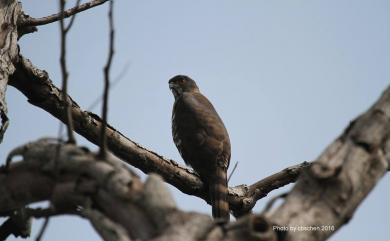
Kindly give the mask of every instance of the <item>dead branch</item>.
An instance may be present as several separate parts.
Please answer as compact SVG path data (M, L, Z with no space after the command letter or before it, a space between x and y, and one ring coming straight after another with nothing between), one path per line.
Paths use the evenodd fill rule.
M110 84L110 88L111 90L122 80L123 80L126 75L128 71L130 66L130 62L127 62L123 67L119 73ZM99 95L87 108L86 110L88 111L92 111L102 100L104 97L103 95Z
M39 231L35 240L35 241L39 241L42 240L43 237L48 227L50 221L50 217L45 217L45 219Z
M170 198L160 191L161 180L151 174L148 184L144 184L121 163L110 159L97 161L94 154L70 144L51 143L46 140L32 143L15 150L10 154L20 154L24 161L12 164L6 172L0 173L0 193L4 193L0 198L0 214L8 213L22 209L26 205L36 201L49 200L60 213L76 214L89 219L105 240L125 240L124 231L128 238L162 240L280 240L283 235L283 240L324 240L349 221L358 206L389 168L390 158L390 88L388 88L376 104L350 124L343 134L330 145L320 156L317 161L311 164L306 163L286 169L249 186L243 185L229 189L229 201L235 215L240 216L250 211L258 200L272 190L294 181L301 174L297 183L282 205L266 216L258 215L248 215L222 228L214 224L209 216L179 212ZM102 119L92 113L83 111L67 94L63 99L60 90L53 85L46 72L37 69L29 61L18 55L16 22L23 26L35 26L27 24L21 13L20 5L15 1L4 1L0 9L2 32L0 36L0 47L2 51L0 58L0 112L3 124L0 130L0 138L4 133L8 121L4 96L7 84L12 85L25 94L31 103L47 111L64 123L75 123L75 130L93 143L100 145L99 130L105 130L107 137L107 145L117 155L130 164L147 173L155 172L160 174L164 179L184 192L208 200L207 194L200 179L188 169L138 145L107 124L105 129ZM60 24L64 31L63 19L82 10L80 6L64 11L63 7L57 17L50 16L41 22L62 20ZM274 227L310 227L318 230L295 232L287 231L282 233L274 231ZM67 121L67 116L63 110L63 106L70 102L71 121ZM93 1L86 4L99 2L101 4L106 1ZM325 226L334 229L321 230ZM27 184L21 180L32 180Z
M229 200L235 214L239 216L252 208L257 200L273 189L294 181L302 170L307 170L291 193L287 196L286 201L281 207L270 213L265 217L267 225L262 227L316 227L330 227L335 229L324 232L313 231L297 232L277 232L276 236L286 235L289 240L324 240L350 219L353 212L379 179L389 169L390 143L389 139L390 113L390 88L385 91L381 98L371 109L354 121L336 141L328 147L315 164L304 163L284 170L268 177L250 186L243 185L229 189ZM155 171L163 176L166 181L174 185L184 192L208 200L199 178L188 169L180 166L173 161L165 159L133 142L108 125L107 129L108 137L108 144L114 153L129 163L148 173ZM22 58L22 62L18 63L17 70L11 79L10 83L26 95L31 103L42 108L58 118L64 120L58 108L60 104L59 91L51 82L46 73L39 70L32 66L30 62ZM94 143L97 143L101 120L94 114L82 111L74 101L72 107L76 131ZM318 213L323 214L320 221ZM266 228L262 232L270 232Z
M11 164L7 172L0 172L0 190L3 195L0 196L0 213L5 213L25 206L30 203L46 200L50 201L53 209L29 209L27 213L32 216L41 217L63 214L72 214L88 219L104 240L186 240L190 241L251 240L262 240L257 237L262 236L262 225L266 225L261 216L249 215L231 224L226 229L219 224L214 222L210 216L194 213L188 213L178 210L173 199L161 178L156 175L150 175L146 183L142 183L138 177L123 163L112 156L105 160L96 158L95 154L71 144L59 143L50 139L42 139L17 148L11 152L9 160L16 156L21 156L22 160ZM55 161L58 149L60 149L59 158ZM24 180L30 180L27 184Z
M207 201L208 199L208 194L198 176L191 170L178 164L172 160L164 158L156 153L145 148L136 143L125 136L108 124L106 129L107 139L107 143L110 150L124 161L146 173L156 173L163 177L165 181L173 185L184 193L202 198ZM65 122L65 117L61 108L63 105L60 95L60 90L53 85L46 72L38 69L32 65L30 61L20 56L20 60L17 64L17 70L11 79L10 84L23 93L31 104L39 107L48 112L63 122ZM265 196L271 191L295 181L301 169L307 167L308 163L303 163L283 170L252 185L242 185L229 189L229 197L230 207L236 215L242 215L249 212L256 202L256 201ZM99 146L99 135L102 122L98 116L90 112L83 111L70 97L72 114L75 131L93 143Z
M52 15L40 18L33 18L26 15L24 15L24 18L21 18L18 24L21 28L29 27L34 26L38 26L47 24L55 22L61 20L61 10L59 13L53 14ZM68 18L69 17L77 14L78 13L89 9L100 5L108 1L109 0L92 0L92 1L79 5L77 5L74 7L64 11L64 18Z
M75 15L72 15L70 20L66 28L65 27L65 32L68 32L71 28L72 27L74 22L75 22L75 17L76 19L77 14L73 14ZM64 15L64 10L65 12L64 8L61 12L60 10L61 14L61 20L59 21L63 21L63 20L65 16ZM76 5L75 3L75 8L79 7L81 0L77 0Z
M68 83L69 73L67 69L66 56L66 46L67 34L70 28L74 21L74 16L72 19L71 23L66 27L64 22L65 0L59 0L60 10L60 19L59 23L60 27L60 63L62 78L62 98L64 103L65 108L66 122L65 121L68 137L68 143L75 143L76 141L74 136L73 129L72 114L67 92L68 87Z
M335 140L299 178L295 186L281 206L269 215L269 219L279 227L289 227L314 228L314 230L296 231L287 232L285 240L289 241L296 240L302 241L309 240L325 240L349 221L357 208L389 168L390 146L390 87L388 87L377 102L366 112L353 121L340 137Z
M0 37L0 116L1 120L0 131L0 142L1 144L4 135L9 124L9 120L7 114L7 106L5 98L6 90L10 75L14 72L15 68L12 62L18 55L18 50L17 41L18 37L17 24L18 19L21 13L21 8L20 4L16 1L2 1L2 3L0 6L0 24L1 28Z
M104 159L107 154L107 141L106 130L107 126L108 104L108 98L110 87L110 71L112 63L114 52L114 38L115 34L113 18L113 0L110 0L108 15L109 23L109 52L107 62L104 68L104 91L103 95L102 118L102 123L100 135L101 140L100 141L100 149L99 156Z

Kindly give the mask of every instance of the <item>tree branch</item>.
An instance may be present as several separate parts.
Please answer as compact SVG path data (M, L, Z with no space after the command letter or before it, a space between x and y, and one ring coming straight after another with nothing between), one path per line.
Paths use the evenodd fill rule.
M303 163L286 168L259 181L249 186L245 185L241 185L234 187L229 188L229 200L230 204L234 207L241 207L239 208L233 208L232 210L235 217L244 215L254 207L257 201L264 197L269 193L274 190L294 182L302 171L310 167L311 163L307 162L303 162ZM230 198L233 196L238 198Z
M46 217L61 214L75 214L88 219L104 240L135 240L208 241L259 240L258 237L263 235L262 231L266 221L257 215L250 215L230 224L225 228L219 224L214 222L210 216L192 212L188 213L178 210L174 201L168 190L160 177L156 175L150 175L144 184L125 164L112 156L105 160L96 158L95 154L71 144L64 144L56 142L51 139L42 139L14 149L9 156L10 161L15 156L21 156L23 160L11 164L7 172L0 172L0 213L6 213L34 202L46 200L50 201L54 209L29 209L27 213L40 217ZM54 162L59 148L60 150L59 159ZM26 183L26 178L31 181Z
M86 218L89 219L94 228L95 228L102 238L103 240L108 241L130 241L130 239L127 234L125 229L121 226L112 221L104 215L98 211L88 208L87 208L83 210L81 215Z
M250 211L258 199L266 195L269 191L294 181L302 170L306 170L291 193L287 196L286 201L281 207L268 214L265 219L262 231L269 232L265 227L319 227L330 227L326 232L311 231L299 232L289 232L282 234L287 236L287 240L324 240L349 220L359 204L389 168L390 146L390 88L388 88L377 103L369 110L354 121L350 125L338 139L328 147L314 164L304 163L295 167L288 168L280 172L270 176L250 186L243 185L229 189L229 199L233 212L238 216ZM108 145L113 152L131 165L139 168L146 173L155 172L161 174L165 180L185 193L197 196L209 200L202 183L197 176L188 169L180 166L172 160L165 159L153 152L149 151L127 138L108 124L107 129ZM63 121L64 117L59 107L61 103L60 92L51 82L46 73L37 69L28 61L20 57L21 62L16 64L17 68L14 75L10 78L10 84L14 86L28 97L29 102L47 111L56 117ZM78 105L72 99L72 111L76 131L97 145L101 125L101 119L92 113L82 111ZM319 217L318 213L324 214Z
M55 22L60 20L61 18L61 12L59 12L59 13L44 17L40 18L32 18L28 16L26 16L20 20L19 24L18 25L23 28L23 27L27 27L43 25ZM93 0L91 1L80 5L76 5L76 6L65 11L64 12L64 18L67 18L78 13L89 9L100 5L108 1L109 0Z
M0 24L1 28L0 35L0 117L1 121L0 128L0 144L2 141L5 133L9 124L9 119L7 115L7 106L5 98L7 86L9 80L9 76L14 72L15 68L12 62L17 56L18 54L17 37L18 39L17 22L19 17L21 13L21 5L15 0L10 1L2 1L2 4L0 6Z
M283 204L268 216L271 223L275 223L277 227L292 227L315 228L310 231L291 231L287 232L284 240L288 241L299 240L325 240L349 221L357 208L384 174L388 171L390 155L390 87L388 87L377 102L366 112L361 115L348 126L342 135L331 144L327 148L312 165L312 166L302 173L293 189L289 194Z
M208 201L208 193L199 178L193 171L178 164L174 160L166 159L154 152L146 149L125 136L108 124L106 129L107 137L107 143L110 150L117 156L131 165L138 168L147 174L153 172L158 174L163 177L165 181L171 184L183 192L187 194L196 196ZM17 64L17 70L11 79L10 84L23 93L31 104L39 107L48 112L63 122L65 121L65 115L61 108L63 104L58 88L53 85L46 72L36 68L26 59L20 56L20 60ZM255 204L258 199L267 195L270 191L295 181L301 169L307 167L306 163L286 169L277 174L271 176L250 186L242 185L229 189L229 200L231 209L238 215L248 213ZM96 145L100 145L99 136L102 121L98 116L92 113L84 111L70 97L72 114L75 131Z
M50 221L50 217L45 217L45 219L35 239L35 241L39 241L42 240L43 237L48 227Z
M26 213L26 209L23 207L19 209L11 212L10 211L9 217L0 227L0 240L6 240L8 236L12 234L16 237L20 237L25 238L29 236L30 237L32 220L30 216Z
M102 123L100 135L101 140L100 141L100 149L99 156L104 159L107 154L107 141L106 130L107 126L108 104L108 98L110 87L110 71L112 63L114 52L114 40L115 32L114 28L113 11L113 0L110 0L108 15L109 23L109 52L106 64L104 68L104 90L103 95L102 118Z
M70 25L67 27L65 27L64 16L65 0L59 0L60 10L60 19L59 23L60 27L60 63L62 78L62 98L64 103L65 108L66 120L65 122L68 136L68 143L76 143L76 140L74 136L73 129L72 115L70 103L69 103L67 91L68 87L68 82L69 74L67 69L66 58L66 46L67 34L70 29ZM71 24L74 22L71 20Z

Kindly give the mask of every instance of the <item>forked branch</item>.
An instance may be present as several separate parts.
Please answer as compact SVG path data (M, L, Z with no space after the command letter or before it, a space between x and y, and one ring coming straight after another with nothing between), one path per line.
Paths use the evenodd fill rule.
M61 10L59 13L53 14L49 16L38 18L26 17L21 19L18 25L21 27L27 27L43 25L51 23L58 21L60 21L62 17ZM108 1L109 0L92 0L92 1L79 5L77 5L74 7L64 11L63 17L66 18L70 17L77 14L78 13L89 9L100 5Z
M113 58L114 54L114 39L115 35L113 15L113 0L110 0L109 7L108 15L109 25L109 52L106 64L104 68L104 91L103 95L102 118L102 124L100 134L100 149L99 156L104 159L107 154L107 141L106 130L107 126L108 106L108 99L110 87L110 72Z
M164 158L156 153L141 146L128 138L108 124L106 130L107 140L107 144L111 152L129 164L141 170L145 173L156 173L163 177L165 181L173 185L184 193L196 196L208 201L208 193L199 177L191 170L178 164L172 160ZM60 91L57 87L53 85L46 72L36 68L27 60L20 56L20 61L17 65L16 73L12 76L10 84L19 90L27 97L29 102L34 105L39 107L48 112L63 122L66 122L60 108L62 104L60 96ZM264 179L252 185L242 185L229 189L229 197L230 207L236 215L241 215L249 212L259 199L267 195L270 191L295 181L301 170L308 165L304 163L284 170L279 173ZM68 97L71 101L71 107L72 115L75 131L93 143L99 146L99 136L102 124L102 120L96 115L90 112L83 111L70 97Z
M9 155L10 161L14 155L22 156L22 160L11 164L7 172L0 172L0 186L3 195L0 199L0 213L6 213L34 202L47 200L51 203L52 209L29 209L27 214L33 217L50 217L55 215L68 214L76 215L88 219L103 239L109 241L149 240L194 241L231 241L236 240L257 241L259 236L263 236L262 227L264 223L262 217L258 215L249 215L231 224L225 228L220 224L214 222L210 216L193 212L189 213L179 210L167 188L160 177L156 175L150 175L144 184L122 161L110 156L106 159L96 159L96 155L83 148L68 144L59 143L54 140L42 139L16 148ZM61 153L56 166L52 164L58 149ZM53 174L57 172L59 168L58 179ZM25 183L26 178L30 179L28 186Z
M65 0L59 0L60 10L60 19L59 23L60 27L60 63L62 78L62 99L64 103L65 111L65 122L67 130L68 138L68 143L75 143L76 141L73 131L73 125L71 108L67 93L68 89L68 82L69 74L67 68L66 58L67 34L74 21L74 16L69 25L65 26L64 14L65 8Z

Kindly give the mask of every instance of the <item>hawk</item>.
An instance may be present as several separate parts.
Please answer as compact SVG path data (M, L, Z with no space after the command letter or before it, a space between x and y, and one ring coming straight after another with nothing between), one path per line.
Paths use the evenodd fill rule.
M221 119L210 101L203 95L200 92L196 82L187 76L182 75L178 75L169 80L169 86L175 98L172 115L172 133L174 142L186 164L191 166L197 172L209 191L209 195L212 207L212 213L214 218L224 221L229 221L230 214L227 198L227 170L229 165L231 154L231 147L228 133Z

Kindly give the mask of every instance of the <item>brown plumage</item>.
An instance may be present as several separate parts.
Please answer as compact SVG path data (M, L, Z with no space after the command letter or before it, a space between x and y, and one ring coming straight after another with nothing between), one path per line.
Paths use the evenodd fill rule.
M231 150L229 136L223 122L210 102L205 96L201 94L194 80L186 76L178 75L169 80L169 85L175 98L172 116L172 132L174 141L180 153L186 164L192 166L205 184L209 191L213 217L227 221L229 220L229 206L227 200L227 170L230 162Z

